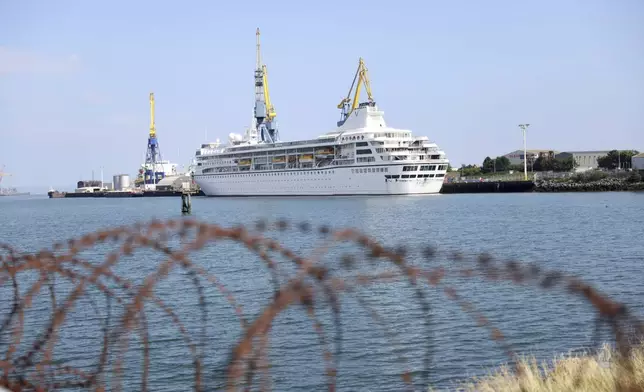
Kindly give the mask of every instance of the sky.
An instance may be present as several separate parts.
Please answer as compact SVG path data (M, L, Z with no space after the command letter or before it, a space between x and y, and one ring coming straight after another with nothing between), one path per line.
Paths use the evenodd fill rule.
M368 68L374 98L385 114L387 125L427 136L445 151L453 166L482 162L486 156L499 156L523 147L519 123L530 123L526 140L528 149L577 150L644 149L644 0L573 0L333 1L314 2L298 1L142 1L0 0L0 168L11 174L1 184L45 192L50 187L71 190L79 179L100 179L101 166L107 182L115 173L135 175L145 156L149 124L149 92L155 92L157 133L163 158L187 166L201 143L218 138L226 142L229 132L242 133L250 124L254 105L255 29L261 28L263 59L268 68L270 92L283 140L309 138L334 129L340 114L336 106L347 93L361 56Z

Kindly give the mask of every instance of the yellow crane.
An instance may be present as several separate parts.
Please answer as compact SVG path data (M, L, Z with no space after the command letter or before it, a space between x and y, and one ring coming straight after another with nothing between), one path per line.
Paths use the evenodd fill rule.
M155 121L154 116L155 118L155 107L154 94L152 91L149 95L150 111L150 123L149 134L150 138L155 138L156 136Z
M5 164L4 166L3 164L2 169L0 169L0 185L1 183L3 178L6 177L11 176L11 174L9 173L4 172Z
M360 58L358 68L355 75L347 96L336 106L342 110L342 123L359 105L359 101L361 92L361 88L363 84L367 93L369 102L373 102L369 78L368 75L368 71L362 58ZM353 99L351 101L351 93L355 85L356 89ZM350 108L349 103L352 101Z
M271 101L269 93L268 78L267 73L267 69L266 65L262 65L263 73L263 83L264 93L267 110L267 115L268 121L272 121L276 117L276 113Z

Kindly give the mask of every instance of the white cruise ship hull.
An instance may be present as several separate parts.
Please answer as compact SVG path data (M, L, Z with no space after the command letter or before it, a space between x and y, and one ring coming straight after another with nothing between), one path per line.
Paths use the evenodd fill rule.
M396 179L386 178L384 172L358 172L348 167L344 168L282 171L269 173L259 173L255 172L228 174L200 175L195 176L195 181L200 187L206 196L311 196L320 195L324 196L341 195L394 195L417 194L438 194L442 187L444 178L414 178Z

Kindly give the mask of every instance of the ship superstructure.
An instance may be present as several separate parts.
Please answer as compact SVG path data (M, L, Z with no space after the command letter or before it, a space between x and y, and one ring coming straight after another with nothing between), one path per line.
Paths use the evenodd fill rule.
M314 139L287 141L280 141L276 131L272 133L264 121L269 118L268 114L260 122L261 108L257 93L258 75L256 71L256 100L254 124L242 135L230 133L227 146L219 142L205 143L196 151L195 181L207 196L265 196L288 195L360 195L425 194L438 193L442 186L448 164L445 153L425 136L414 136L411 131L389 127L385 122L384 113L377 106L372 96L368 74L364 61L360 59L357 71L347 97L340 102L341 118L337 124L337 128ZM367 92L368 98L367 102L359 102L362 84ZM256 137L264 132L261 124L266 125L268 138ZM266 74L262 73L262 87L266 86Z

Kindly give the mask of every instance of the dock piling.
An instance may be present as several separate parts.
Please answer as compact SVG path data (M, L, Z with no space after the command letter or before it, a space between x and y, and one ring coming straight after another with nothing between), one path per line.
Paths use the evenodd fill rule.
M182 208L182 213L185 214L190 214L191 212L191 200L190 193L186 192L183 192L181 196Z

